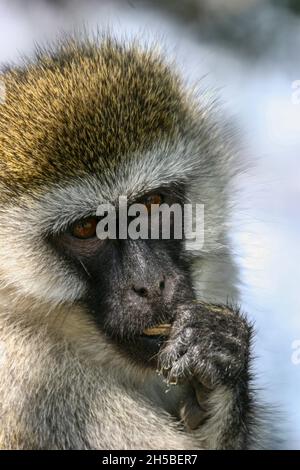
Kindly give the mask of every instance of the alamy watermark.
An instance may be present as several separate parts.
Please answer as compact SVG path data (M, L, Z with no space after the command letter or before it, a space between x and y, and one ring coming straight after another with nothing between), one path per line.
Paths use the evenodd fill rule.
M130 240L147 239L156 240L161 239L166 240L170 239L185 240L187 250L198 250L203 248L204 242L204 204L180 204L176 203L169 205L165 203L159 204L151 204L150 208L146 204L136 203L128 205L127 196L120 196L117 210L114 205L108 203L100 204L97 209L96 215L100 218L96 229L97 237L102 240L108 239L132 239Z

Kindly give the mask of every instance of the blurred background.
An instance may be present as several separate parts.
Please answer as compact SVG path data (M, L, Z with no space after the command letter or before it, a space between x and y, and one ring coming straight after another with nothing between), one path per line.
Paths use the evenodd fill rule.
M0 62L19 61L22 54L30 55L36 43L52 40L65 31L72 31L83 27L92 32L109 28L115 35L128 38L138 36L144 41L158 40L163 46L166 54L175 60L189 82L215 89L229 114L239 123L244 139L245 159L251 162L251 170L240 178L240 197L232 221L232 233L236 257L242 271L242 307L255 320L257 333L255 345L257 385L265 401L274 403L280 413L279 422L284 427L285 448L300 449L300 133L300 69L300 0L85 0L0 0Z

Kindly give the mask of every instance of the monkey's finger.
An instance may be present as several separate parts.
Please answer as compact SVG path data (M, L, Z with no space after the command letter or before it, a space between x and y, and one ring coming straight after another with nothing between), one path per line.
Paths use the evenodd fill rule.
M158 369L162 375L167 376L169 375L169 371L171 370L173 366L180 357L183 356L186 351L186 349L179 343L170 342L160 351L158 359Z
M172 385L189 381L193 376L193 370L191 367L191 359L189 353L185 353L185 354L175 361L167 372L167 382Z

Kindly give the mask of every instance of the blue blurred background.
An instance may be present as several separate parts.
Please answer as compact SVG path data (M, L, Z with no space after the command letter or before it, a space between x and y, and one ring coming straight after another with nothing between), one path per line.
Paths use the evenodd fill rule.
M19 61L21 53L31 54L35 43L51 40L66 30L81 29L83 25L91 32L108 28L121 37L139 36L144 41L159 39L167 55L174 58L190 82L200 83L200 87L210 86L217 92L228 111L238 122L244 136L244 156L251 164L251 169L239 179L240 197L232 219L232 232L237 260L242 272L242 306L256 322L255 367L258 375L257 384L264 399L275 404L281 414L279 420L284 429L286 448L300 449L300 356L297 352L300 348L300 104L292 84L300 78L300 0L142 0L114 1L96 0L76 1L0 0L0 62Z

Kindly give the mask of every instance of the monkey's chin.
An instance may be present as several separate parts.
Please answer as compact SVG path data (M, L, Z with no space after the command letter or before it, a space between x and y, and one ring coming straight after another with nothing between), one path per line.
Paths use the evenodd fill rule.
M129 355L130 359L144 367L157 368L157 360L159 351L164 345L169 336L171 328L171 323L163 323L165 324L160 324L150 327L145 328L142 333L138 333L130 336L130 339L122 336L110 336L118 345L120 349L128 355Z
M161 335L153 336L142 335L138 339L134 345L132 345L131 351L134 358L137 362L141 362L149 367L156 367L157 363L157 356L160 350L166 341L166 337Z
M143 355L145 361L149 367L157 367L157 356L160 350L163 346L167 338L163 336L148 336L142 335L140 341L141 346L140 351L142 357Z
M160 324L153 327L145 328L142 335L139 338L139 345L138 350L140 350L140 353L148 363L149 366L156 366L156 362L158 352L164 344L170 333L171 328L171 324L166 323L164 324Z

